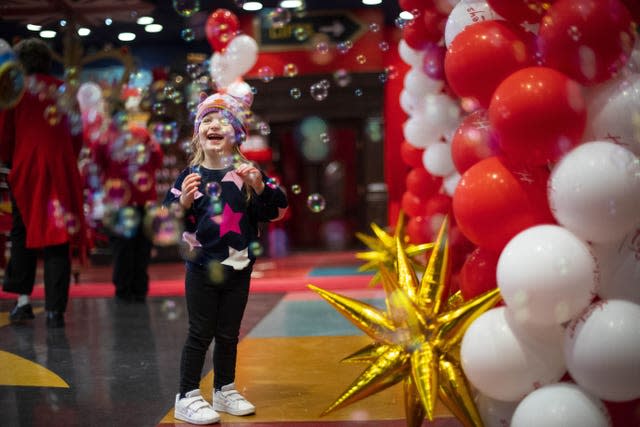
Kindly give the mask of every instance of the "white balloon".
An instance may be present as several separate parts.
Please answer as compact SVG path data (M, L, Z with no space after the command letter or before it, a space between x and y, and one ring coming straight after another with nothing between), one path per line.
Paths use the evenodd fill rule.
M636 37L636 41L627 63L627 69L634 73L640 73L640 38Z
M570 323L566 330L564 349L567 366L572 378L582 387L601 399L611 401L627 401L640 398L640 327L640 305L622 300L602 300L593 304L579 317Z
M99 85L93 82L85 82L80 85L76 94L77 101L81 112L87 112L93 109L97 109L100 105L103 100L102 91Z
M628 73L622 73L619 77L593 88L588 95L587 107L589 120L583 138L588 141L597 140L610 140L630 150L636 155L640 155L640 74Z
M218 52L214 52L211 57L210 62L210 75L212 80L218 89L225 88L240 76L236 71L226 56Z
M231 65L232 63L236 76L241 76L250 70L257 61L258 47L257 42L251 37L245 34L237 35L227 44L224 54Z
M594 141L577 146L564 156L555 167L550 176L548 192L551 211L558 222L584 240L595 242L609 242L619 240L640 223L640 161L631 151L614 143L603 141Z
M410 116L403 126L403 134L406 141L413 146L419 148L425 148L434 143L438 142L438 137L431 134L429 126L421 115Z
M424 102L425 104L423 116L433 135L438 137L451 136L456 131L460 121L460 108L456 101L446 94L438 94L436 95L427 95Z
M482 393L494 399L505 401L517 401L536 388L542 385L558 381L565 372L564 360L562 350L563 330L560 325L534 326L519 323L505 307L498 307L483 313L469 326L462 340L460 354L462 367L470 383Z
M427 95L439 93L444 85L444 81L432 79L422 72L421 68L414 67L407 72L404 79L404 89L416 98L421 98Z
M587 244L563 227L552 225L539 225L524 230L511 239L500 254L496 271L498 287L505 302L509 308L520 321L543 324L560 324L571 319L589 305L596 288L596 264Z
M445 44L448 48L456 36L468 26L481 21L501 19L501 17L490 7L486 1L466 0L461 0L453 8L448 17L444 32Z
M513 414L519 403L518 401L509 402L493 399L481 393L476 396L475 402L479 413L485 427L502 427L509 426Z
M239 99L245 106L249 107L253 104L254 95L251 86L240 78L237 79L227 87L226 92L227 93L235 98Z
M399 101L400 101L400 105L404 112L411 116L417 114L419 114L424 111L424 103L421 97L417 97L413 95L405 89L403 89L400 94Z
M448 176L443 179L443 188L446 194L453 197L456 188L462 176L457 172L455 172Z
M455 171L455 166L454 166L451 154L451 149L449 145L441 142L437 142L428 146L423 153L423 164L426 170L433 175L443 177L449 175Z
M532 392L522 400L516 409L511 420L510 427L606 427L611 425L611 420L606 409L601 401L583 390L575 384L567 383L558 383L545 386Z
M600 281L597 293L602 299L621 299L640 304L640 229L636 229L624 237L621 242L607 243L591 243L592 250L597 260L600 273Z
M401 39L398 45L398 52L401 59L407 64L413 67L421 67L424 55L424 52L419 51L412 48L408 45L404 39Z

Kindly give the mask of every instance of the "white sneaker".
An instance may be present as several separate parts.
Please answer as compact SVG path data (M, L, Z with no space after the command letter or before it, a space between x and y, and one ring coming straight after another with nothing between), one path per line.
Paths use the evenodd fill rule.
M212 424L217 422L220 420L220 416L212 407L201 395L200 390L196 389L186 393L185 398L180 398L179 394L176 395L174 418L188 423L200 425Z
M232 383L222 387L220 391L215 391L213 401L213 406L216 411L223 412L238 416L251 414L255 413L255 406L245 399L236 389L234 383Z

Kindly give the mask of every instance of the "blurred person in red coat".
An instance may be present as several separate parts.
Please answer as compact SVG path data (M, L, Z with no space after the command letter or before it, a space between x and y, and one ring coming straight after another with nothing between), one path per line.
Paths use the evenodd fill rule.
M92 159L98 170L102 187L105 210L103 225L109 230L109 241L113 259L112 281L115 286L115 297L118 302L145 302L149 283L148 270L152 247L152 236L147 235L144 226L148 208L157 202L156 173L162 166L163 152L159 144L146 128L139 123L127 122L127 116L121 105L113 103L113 113L107 118L109 122L102 132L92 135L89 142Z
M38 254L42 253L44 260L44 275L46 322L48 327L63 327L68 298L71 273L71 248L76 244L82 246L84 239L84 225L82 185L77 162L83 139L79 131L75 132L74 119L79 118L72 105L61 103L66 98L63 83L51 75L52 54L48 45L40 39L30 38L20 42L13 48L25 72L27 89L21 99L13 108L0 111L0 158L10 169L8 180L12 201L12 228L10 234L11 246L10 257L3 283L3 291L19 294L17 304L8 316L12 323L34 318L29 297L34 287Z

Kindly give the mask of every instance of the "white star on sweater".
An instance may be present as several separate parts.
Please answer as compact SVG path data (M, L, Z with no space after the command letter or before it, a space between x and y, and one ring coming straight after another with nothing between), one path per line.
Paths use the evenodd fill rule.
M244 248L243 250L239 251L229 246L229 257L220 263L226 265L233 267L235 271L236 270L241 270L248 266L250 262L248 255L248 247Z

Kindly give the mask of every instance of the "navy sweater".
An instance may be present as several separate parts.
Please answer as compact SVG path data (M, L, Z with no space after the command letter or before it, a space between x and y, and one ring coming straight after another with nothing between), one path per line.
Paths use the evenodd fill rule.
M185 231L183 235L183 256L187 264L187 268L208 269L212 262L220 262L227 269L241 270L252 267L256 257L251 249L257 242L259 235L259 223L276 220L282 217L288 205L285 194L280 187L274 186L263 172L264 190L259 196L254 192L248 202L242 179L234 171L233 167L222 169L208 169L201 166L196 168L188 167L181 172L165 198L164 205L168 206L173 203L178 203L181 193L182 183L186 176L195 171L201 175L201 182L193 204L185 213Z

